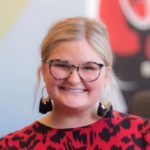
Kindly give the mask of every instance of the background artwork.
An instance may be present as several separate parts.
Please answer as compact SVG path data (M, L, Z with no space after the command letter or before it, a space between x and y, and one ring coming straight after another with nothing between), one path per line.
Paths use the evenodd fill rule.
M29 2L29 0L17 0L9 1L9 4L8 1L4 0L1 0L0 3L0 23L1 21L0 26L0 40L4 35L5 37L6 32L7 34L8 32L11 28L17 19L21 14ZM12 13L9 13L10 12Z
M107 26L110 34L110 39L113 50L115 54L115 59L116 59L114 67L116 73L119 77L121 79L120 84L124 96L127 103L129 107L130 112L130 106L132 102L134 95L140 91L149 90L150 88L150 0L117 0L113 1L105 0L100 0L99 3L99 18L103 20Z

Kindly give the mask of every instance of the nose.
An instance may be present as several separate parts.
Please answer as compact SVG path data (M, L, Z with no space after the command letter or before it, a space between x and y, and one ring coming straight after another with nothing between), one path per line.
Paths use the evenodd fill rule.
M81 82L81 79L77 70L78 69L73 69L67 80L69 82L73 84L76 84Z

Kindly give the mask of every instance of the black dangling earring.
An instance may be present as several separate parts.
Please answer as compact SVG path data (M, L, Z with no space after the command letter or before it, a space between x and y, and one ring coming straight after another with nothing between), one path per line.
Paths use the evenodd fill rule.
M52 111L52 102L50 98L48 97L49 98L44 98L43 93L45 86L42 90L42 98L40 99L39 110L40 113L45 114L50 111Z
M110 103L106 104L99 103L97 114L98 116L107 117L112 117L113 116L112 105Z

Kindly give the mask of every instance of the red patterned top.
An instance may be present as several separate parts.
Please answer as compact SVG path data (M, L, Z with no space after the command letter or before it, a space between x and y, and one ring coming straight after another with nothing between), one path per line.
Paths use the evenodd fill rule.
M150 121L133 115L124 114L119 112L113 111L113 116L108 116L92 124L83 127L63 129L57 129L45 126L37 121L26 127L20 130L7 135L0 140L0 150L150 150Z

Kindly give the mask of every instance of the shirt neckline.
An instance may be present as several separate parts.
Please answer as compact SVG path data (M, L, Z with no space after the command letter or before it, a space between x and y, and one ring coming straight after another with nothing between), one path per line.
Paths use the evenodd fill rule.
M37 120L36 122L35 120L35 124L37 124L42 127L48 130L57 130L61 131L62 129L62 131L75 130L79 130L85 128L91 128L95 126L99 126L97 125L101 124L106 121L106 119L110 118L108 117L104 117L106 118L102 118L90 124L78 127L72 128L57 128L48 126L44 124Z

